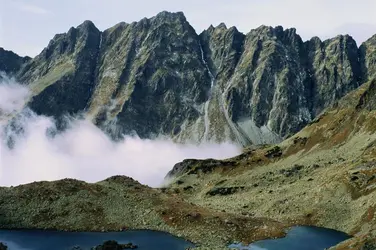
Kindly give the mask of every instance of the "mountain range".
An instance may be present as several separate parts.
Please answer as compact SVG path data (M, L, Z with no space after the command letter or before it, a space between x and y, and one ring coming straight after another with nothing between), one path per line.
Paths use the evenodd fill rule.
M64 116L76 116L88 118L116 139L124 134L138 135L142 138L166 137L182 143L222 142L231 141L240 145L263 144L256 147L244 147L242 154L227 160L206 159L202 160L188 159L176 164L167 176L168 184L162 188L149 188L125 176L113 176L95 184L69 179L52 182L37 182L16 187L0 187L0 228L9 229L27 228L90 231L116 231L123 228L160 230L184 237L204 249L227 249L229 244L235 242L248 243L263 239L283 236L287 228L297 225L317 226L339 230L351 235L350 239L330 248L337 250L354 249L371 250L376 248L376 35L358 46L351 36L345 35L322 41L316 37L304 42L295 30L262 26L245 34L221 24L197 34L182 13L163 12L154 17L129 24L121 23L101 32L89 21L54 37L40 55L34 58L20 57L12 52L0 49L0 70L29 86L34 95L28 104L36 113L56 117L64 126Z
M29 85L34 93L29 105L36 113L60 118L81 115L91 120L117 139L124 134L137 135L141 138L169 138L182 143L222 142L229 141L242 145L277 143L296 133L318 116L325 108L329 107L346 94L368 81L376 72L376 35L358 47L352 36L342 35L323 41L316 37L304 42L294 29L261 26L244 35L234 27L228 28L223 23L215 27L211 26L198 35L182 13L161 12L154 17L131 23L120 23L104 31L99 31L91 21L87 21L63 34L56 35L36 58L20 57L12 52L0 49L0 70L15 77L19 82Z

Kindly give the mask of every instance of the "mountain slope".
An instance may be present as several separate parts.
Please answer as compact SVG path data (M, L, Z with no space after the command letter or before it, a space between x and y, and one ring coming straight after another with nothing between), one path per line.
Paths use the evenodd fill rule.
M228 28L223 24L212 27L197 35L182 13L163 12L154 17L129 24L123 23L101 32L92 23L88 21L64 34L57 35L40 55L24 65L18 73L18 78L31 86L35 93L31 106L37 113L56 116L84 114L115 137L124 134L136 134L142 138L168 137L178 142L188 142L199 143L205 141L219 142L232 141L242 145L270 143L278 142L300 130L328 106L367 80L375 72L373 63L376 52L373 37L359 48L350 36L340 36L324 41L314 38L304 43L295 30L262 26L244 35L234 27Z
M244 216L214 211L193 205L186 202L178 196L167 193L163 190L153 189L142 185L128 177L114 176L98 183L91 184L76 180L68 179L52 182L38 182L11 188L0 188L0 199L1 205L0 229L42 229L80 231L119 231L137 229L159 230L169 232L192 241L196 244L207 248L202 249L223 249L231 241L251 241L264 238L283 235L283 230L289 225L263 218L251 218Z
M92 22L87 21L76 28L72 28L65 34L56 35L50 42L47 48L39 55L23 67L19 73L19 80L22 82L28 82L35 96L29 106L39 114L57 117L67 114L75 115L85 109L92 95L94 87L94 76L98 54L100 31L96 28Z
M332 249L374 249L376 245L375 201L376 197L376 125L376 79L369 82L342 98L297 134L277 145L267 146L257 149L248 149L241 155L224 161L208 160L187 160L176 165L167 177L172 181L171 188L180 190L184 198L194 204L219 211L224 210L233 214L251 213L256 217L265 217L280 221L293 221L297 218L306 218L308 224L340 230L356 236Z

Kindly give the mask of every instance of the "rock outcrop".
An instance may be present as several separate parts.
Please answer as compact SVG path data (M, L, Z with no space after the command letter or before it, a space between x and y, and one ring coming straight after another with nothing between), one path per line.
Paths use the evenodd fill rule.
M124 244L120 244L116 241L110 240L109 241L105 241L102 245L98 245L98 246L92 248L92 250L115 250L132 249L137 249L138 247L138 246L131 243Z
M101 32L90 21L86 21L76 28L72 28L65 34L56 35L46 48L35 58L24 66L19 73L19 80L29 84L35 95L29 106L36 112L40 114L57 117L64 115L75 115L85 110L94 91L94 83Z
M6 73L6 74L11 76L20 70L21 67L31 59L32 58L26 57L21 57L13 52L11 51L4 50L3 48L0 48L0 72Z

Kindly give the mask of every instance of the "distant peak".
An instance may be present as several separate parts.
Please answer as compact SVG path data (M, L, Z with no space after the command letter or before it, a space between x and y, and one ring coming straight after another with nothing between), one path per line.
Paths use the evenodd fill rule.
M185 21L186 19L186 18L183 12L179 11L180 12L171 12L167 11L163 11L159 13L154 17L157 18L169 19L173 19L177 18Z
M88 20L85 20L83 23L78 26L77 25L77 29L89 30L93 29L98 30L97 28L92 21Z
M376 42L376 34L374 35L368 39L364 42L361 44L368 44L372 43L372 44Z
M279 25L275 27L274 30L276 30L278 32L283 32L284 30L283 26Z
M352 43L356 43L356 42L353 38L353 37L347 34L341 34L339 35L335 36L337 37L327 39L326 41L331 42L338 42L343 43L341 42Z
M1 47L0 48L0 53L8 53L21 58L23 56L21 56L14 52L10 50L7 50ZM23 57L27 59L31 57L25 56Z
M257 28L252 30L252 31L263 32L268 32L272 30L273 28L270 26L264 25L262 25L258 27Z
M218 29L227 29L227 28L226 24L222 22L223 23L221 23L215 28Z
M260 35L264 36L273 37L273 36L279 39L283 39L284 37L292 39L295 37L300 37L297 33L296 29L294 28L289 28L285 29L284 27L279 25L274 27L270 26L262 25L257 28L253 30L251 30L250 34L256 35Z
M351 35L347 34L344 34L343 37L344 38L347 40L354 40L354 39Z
M229 28L230 31L239 32L239 30L234 26L233 26Z
M323 41L317 36L315 36L311 38L310 41L312 43L319 44Z
M298 33L297 32L296 28L289 28L284 31L294 34Z

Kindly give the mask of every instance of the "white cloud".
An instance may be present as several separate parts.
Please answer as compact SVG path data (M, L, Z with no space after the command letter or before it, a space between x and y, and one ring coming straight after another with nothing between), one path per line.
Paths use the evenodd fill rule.
M29 90L26 86L14 84L14 80L6 77L6 75L0 72L0 82L1 80L0 89L0 124L10 117L15 113L20 112L24 107L26 100L29 98L30 94Z
M154 187L162 184L164 177L174 164L188 158L197 158L201 159L210 158L226 158L240 154L240 148L230 144L193 146L194 145L179 145L167 140L150 141L132 137L128 137L123 141L116 143L112 141L99 129L90 122L83 120L76 120L71 123L69 129L64 132L51 137L47 131L53 131L55 126L53 119L42 116L37 116L29 110L24 110L18 116L13 126L7 126L0 135L0 186L6 186L22 184L34 181L47 180L55 180L65 178L74 178L92 182L99 181L114 175L124 175L132 177L140 182ZM25 93L24 86L7 84L3 86L0 83L0 109L11 111L18 110L21 105L28 97ZM16 142L11 150L7 144L10 138ZM7 101L17 104L8 106ZM1 96L9 96L5 101Z
M43 15L48 14L51 12L48 10L38 6L25 3L18 3L17 6L18 9L22 11L37 15Z

